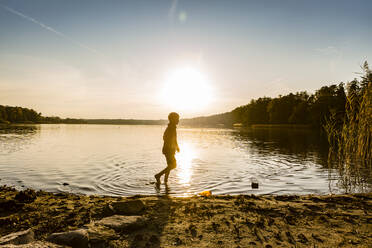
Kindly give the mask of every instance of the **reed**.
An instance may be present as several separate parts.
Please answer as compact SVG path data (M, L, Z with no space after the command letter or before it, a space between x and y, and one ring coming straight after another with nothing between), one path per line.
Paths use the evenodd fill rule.
M370 164L372 160L372 88L372 74L367 62L362 66L364 73L360 80L354 80L348 83L347 88L345 113L339 114L334 113L326 122L323 128L325 128L332 153L337 153L338 157L345 161L349 161L355 159L363 161L361 164Z

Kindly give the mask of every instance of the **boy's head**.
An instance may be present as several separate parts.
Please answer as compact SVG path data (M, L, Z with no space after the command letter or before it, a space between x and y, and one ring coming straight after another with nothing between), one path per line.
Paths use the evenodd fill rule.
M168 119L170 123L177 125L179 122L179 114L175 112L171 112L168 116Z

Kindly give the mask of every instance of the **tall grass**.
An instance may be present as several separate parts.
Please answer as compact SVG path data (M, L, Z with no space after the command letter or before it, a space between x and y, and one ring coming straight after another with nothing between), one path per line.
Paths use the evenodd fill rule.
M363 162L361 164L370 164L372 161L372 84L372 74L367 62L362 66L364 73L360 80L354 80L348 83L347 88L345 113L333 113L330 119L326 123L324 127L327 133L329 143L331 147L331 152L335 153L343 160L348 161L352 159L357 159Z

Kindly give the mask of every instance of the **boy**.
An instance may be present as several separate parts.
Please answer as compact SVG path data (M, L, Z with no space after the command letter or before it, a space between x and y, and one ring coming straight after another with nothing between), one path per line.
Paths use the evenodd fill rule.
M164 181L165 184L167 184L168 178L171 170L176 168L177 164L176 163L175 154L176 150L178 153L180 150L178 146L177 139L176 127L179 122L179 114L173 112L168 115L169 124L165 131L163 136L164 144L162 149L162 153L165 155L167 163L167 167L157 174L155 176L156 182L157 180L157 185L160 185L160 177L164 174L165 174Z

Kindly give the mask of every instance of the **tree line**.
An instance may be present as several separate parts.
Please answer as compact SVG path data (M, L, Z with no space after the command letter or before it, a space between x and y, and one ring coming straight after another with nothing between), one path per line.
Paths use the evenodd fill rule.
M39 123L42 119L41 113L39 113L32 109L24 108L20 107L4 106L0 105L0 123Z
M35 111L36 110L20 107L6 106L0 105L0 124L19 124L23 123L26 124L39 124L43 123L48 124L104 124L129 125L163 125L168 122L165 120L146 120L124 119L85 119L65 118L61 118L57 116L48 117L42 116L42 114Z
M71 124L75 123L83 124L87 123L86 120L80 119L76 119L68 118L64 119L59 117L45 117L41 114L32 109L22 107L14 106L16 107L10 106L6 106L0 105L0 124L11 124L16 123L14 124L21 123L29 124L46 123L56 124L59 123L71 123Z
M344 113L346 100L344 82L337 85L323 86L313 94L310 94L305 91L283 95L274 98L268 97L263 97L251 100L249 104L235 108L233 111L226 113L205 117L201 117L184 120L182 123L187 125L190 124L207 125L212 124L221 124L228 126L239 123L245 126L257 124L297 124L310 125L315 127L319 127L324 125L331 115L338 113Z

